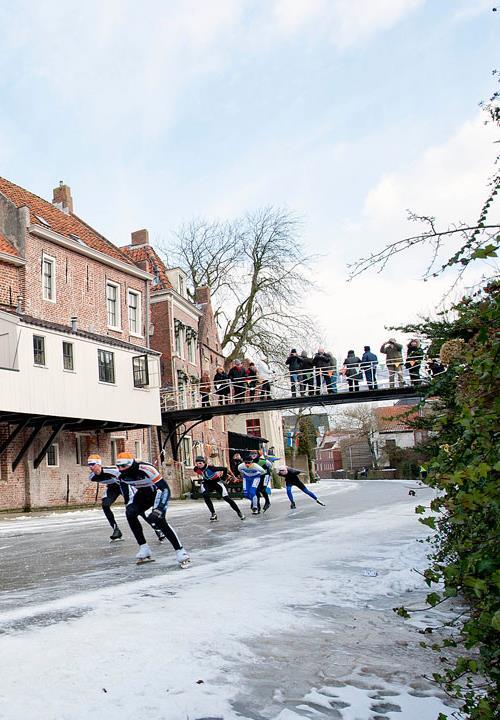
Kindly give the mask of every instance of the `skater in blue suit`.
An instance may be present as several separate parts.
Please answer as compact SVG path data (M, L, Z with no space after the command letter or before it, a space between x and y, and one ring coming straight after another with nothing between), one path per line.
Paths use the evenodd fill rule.
M249 498L251 503L252 514L256 515L260 513L257 493L261 479L266 473L266 469L255 463L250 457L238 466L238 471L243 479L245 496Z
M316 501L316 503L322 506L326 506L323 502L319 500L317 496L305 486L303 482L299 478L299 474L303 471L283 465L277 468L277 473L285 479L286 486L286 490L290 503L291 510L297 508L292 493L292 486L296 487Z

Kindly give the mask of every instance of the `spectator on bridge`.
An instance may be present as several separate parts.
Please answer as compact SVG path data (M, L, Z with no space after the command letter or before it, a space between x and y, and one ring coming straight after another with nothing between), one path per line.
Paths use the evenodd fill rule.
M359 391L359 382L362 378L362 374L360 370L361 361L359 357L355 355L354 350L349 350L347 356L344 360L342 367L346 369L344 374L347 379L349 388L349 392Z
M258 371L256 366L254 362L251 362L246 372L248 388L249 401L255 401L255 394L258 381Z
M361 359L362 363L362 366L367 384L369 390L377 390L378 386L376 376L376 372L378 361L377 355L371 352L370 346L364 346L364 352Z
M319 347L318 350L313 359L313 365L315 369L316 381L316 394L319 395L322 391L322 383L324 382L327 394L332 394L336 392L337 372L337 364L331 353L327 352L323 347Z
M246 383L247 376L246 371L239 359L236 359L228 374L233 390L233 401L236 403L243 403L245 399Z
M211 383L210 378L207 372L203 372L200 379L200 383L201 407L207 407L210 405L210 401Z
M420 369L423 358L423 351L421 347L419 339L414 338L410 340L407 346L407 353L406 368L408 368L410 377L410 381L413 386L417 386L421 383L420 374Z
M225 371L224 368L220 366L216 368L216 373L213 378L215 390L218 397L218 401L219 405L223 405L228 403L230 398L230 381L228 375Z
M314 367L312 358L308 357L307 353L304 349L300 354L301 366L301 370L299 374L299 391L302 396L314 395Z
M445 366L441 363L439 359L435 358L431 358L427 363L427 367L433 378L441 373L445 372Z
M380 352L386 355L386 363L389 375L389 387L393 389L397 381L400 387L404 387L403 372L403 368L402 345L398 343L395 338L391 338L381 345Z
M297 353L296 349L292 349L285 363L288 367L290 375L291 391L292 398L296 396L299 384L300 375L299 371L300 371L302 367L302 363L301 359Z
M266 400L267 398L268 400L272 399L271 392L271 384L270 380L268 378L264 379L263 379L260 385L260 399Z

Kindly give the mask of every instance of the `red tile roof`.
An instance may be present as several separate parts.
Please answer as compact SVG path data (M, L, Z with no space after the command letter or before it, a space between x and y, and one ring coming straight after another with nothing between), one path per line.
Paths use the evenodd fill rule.
M19 254L16 248L10 243L5 236L0 233L0 252L3 253L18 256Z
M152 246L146 244L142 245L130 245L121 248L121 251L131 260L136 264L145 263L145 270L158 278L158 283L151 283L151 292L169 289L172 289L173 287L166 273L166 267L164 263L160 258Z
M130 265L130 259L108 240L73 213L66 213L56 207L51 203L7 180L0 177L0 192L17 207L26 206L30 214L30 222L44 227L44 224L37 216L43 219L50 229L60 234L71 238L71 234L75 235L89 247Z
M379 432L410 432L414 429L409 423L417 417L418 413L410 406L399 405L390 407L375 408L374 412L377 419L377 423Z

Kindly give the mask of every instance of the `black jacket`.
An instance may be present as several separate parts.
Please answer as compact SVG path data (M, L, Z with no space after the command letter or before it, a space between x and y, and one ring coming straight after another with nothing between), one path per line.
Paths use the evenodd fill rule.
M361 361L360 358L353 354L354 355L348 355L344 361L343 365L347 368L346 377L350 378L361 379L360 366Z
M242 366L238 367L234 365L230 370L228 374L229 379L234 383L241 384L240 381L246 379L246 369Z
M285 363L289 368L290 372L295 372L302 368L302 361L301 357L296 354L290 354L285 362Z
M319 368L333 367L333 359L330 353L325 352L323 353L316 353L313 359L313 363L314 367Z

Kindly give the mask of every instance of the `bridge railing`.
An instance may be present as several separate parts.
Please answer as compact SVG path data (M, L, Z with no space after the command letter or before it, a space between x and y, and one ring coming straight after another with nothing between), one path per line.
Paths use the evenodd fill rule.
M332 367L310 370L300 370L296 372L270 373L268 378L259 377L256 381L251 378L242 378L235 381L219 384L215 388L212 381L210 388L200 388L199 384L186 383L182 388L163 387L160 391L161 411L170 411L228 404L286 398L297 396L318 396L330 394L408 386L417 386L430 380L437 373L431 373L425 361L413 358L414 365L406 368L405 363L394 366L378 363L373 374L371 366L347 369Z

